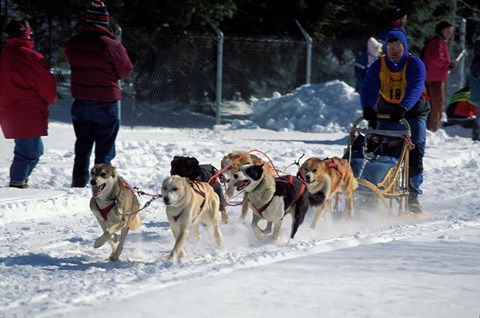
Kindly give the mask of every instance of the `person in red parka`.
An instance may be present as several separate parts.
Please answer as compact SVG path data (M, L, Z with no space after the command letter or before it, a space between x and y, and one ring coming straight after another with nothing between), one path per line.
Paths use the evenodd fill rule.
M84 17L79 33L66 42L65 47L66 57L71 69L71 93L74 99L71 111L74 130L76 136L74 164L71 187L86 187L89 179L89 169L91 152L95 143L95 164L102 163L110 165L112 160L115 156L115 143L120 124L119 107L118 102L121 98L121 90L118 81L124 79L132 72L133 67L125 48L120 42L115 39L114 35L109 29L109 14L103 2L98 0L93 0Z
M42 54L33 50L34 42L31 37L31 29L27 19L13 19L6 26L4 32L7 36L7 45L0 55L0 125L6 139L14 139L14 157L10 169L10 187L23 188L29 188L28 179L43 153L44 148L41 136L48 136L48 130L49 106L57 100L56 82L47 65Z
M453 68L454 64L451 60L449 55L447 43L453 32L454 28L453 24L447 21L442 21L436 25L435 34L425 47L425 50L423 54L423 59L426 69L426 78L425 83L429 97L430 97L431 110L427 119L427 129L433 132L437 131L440 127L442 115L445 108L445 87L449 74L449 70Z

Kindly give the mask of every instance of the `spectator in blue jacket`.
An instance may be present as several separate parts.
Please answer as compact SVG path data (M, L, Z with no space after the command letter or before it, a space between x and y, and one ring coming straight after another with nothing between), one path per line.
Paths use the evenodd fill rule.
M404 117L410 125L412 135L411 139L415 147L410 153L409 169L410 179L410 186L409 207L411 212L418 213L422 209L417 196L422 193L420 187L423 181L423 159L426 141L426 119L430 109L428 102L423 96L424 84L426 73L425 67L421 59L408 53L408 47L405 35L402 31L396 30L388 33L386 37L386 54L377 59L368 69L360 94L361 104L364 110L364 118L370 122L376 121L377 129L404 130L403 126L399 121ZM390 120L377 120L377 113L390 115Z

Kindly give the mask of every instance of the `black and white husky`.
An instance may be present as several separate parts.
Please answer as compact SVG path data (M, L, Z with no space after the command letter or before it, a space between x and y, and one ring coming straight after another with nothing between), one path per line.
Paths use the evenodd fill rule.
M306 187L302 180L296 177L288 175L274 178L271 174L265 172L261 165L246 164L242 166L236 174L234 174L235 186L238 191L244 190L250 207L254 213L251 226L256 237L260 240L264 239L265 235L271 233L273 223L273 240L278 240L281 226L283 218L287 213L291 213L292 219L292 223L290 237L293 239L308 210L308 191L304 191ZM259 221L264 219L268 222L266 228L262 230L258 225Z

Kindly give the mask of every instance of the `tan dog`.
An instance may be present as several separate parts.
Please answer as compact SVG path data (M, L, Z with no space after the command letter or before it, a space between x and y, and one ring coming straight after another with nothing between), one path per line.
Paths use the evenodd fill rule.
M204 224L208 226L213 226L215 239L217 246L221 245L223 240L219 224L220 214L218 213L219 209L219 198L212 187L207 182L194 182L184 177L176 175L165 178L162 184L162 195L166 208L167 217L172 229L173 235L175 239L175 245L168 258L174 262L185 255L183 248L193 224L195 239L200 241L199 219Z
M236 187L234 185L236 181L233 177L239 170L242 166L246 164L259 165L263 165L264 169L273 176L276 177L276 173L270 164L264 161L254 154L248 153L245 151L235 150L224 156L221 162L221 170L224 171L223 174L227 183L227 189L225 193L225 197L227 202L233 197L234 191ZM247 200L243 200L241 216L244 220L248 213L249 206ZM228 168L224 170L227 166Z
M109 259L113 261L117 261L122 251L125 240L129 230L138 230L141 225L141 220L138 212L140 208L139 202L135 194L128 185L123 178L119 177L115 167L103 164L96 164L91 170L91 185L92 197L90 201L90 209L96 217L100 225L104 232L94 243L94 248L98 248L102 246L107 242L111 245L112 252ZM121 231L120 241L117 242L117 231Z
M307 188L309 192L309 202L314 211L314 218L310 228L314 229L323 215L327 207L333 212L333 198L338 192L342 192L346 199L346 203L345 208L350 218L354 215L353 197L357 184L350 165L347 160L336 157L324 159L323 160L315 157L311 157L304 162L299 169L298 174L307 184Z

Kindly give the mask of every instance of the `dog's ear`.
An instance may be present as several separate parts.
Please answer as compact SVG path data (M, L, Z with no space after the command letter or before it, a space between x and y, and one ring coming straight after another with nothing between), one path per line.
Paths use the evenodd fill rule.
M112 178L116 178L117 174L117 172L116 167L113 167L112 165Z
M191 159L194 164L195 162L195 165L199 165L200 164L197 158L193 157L189 158Z

